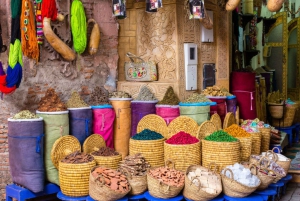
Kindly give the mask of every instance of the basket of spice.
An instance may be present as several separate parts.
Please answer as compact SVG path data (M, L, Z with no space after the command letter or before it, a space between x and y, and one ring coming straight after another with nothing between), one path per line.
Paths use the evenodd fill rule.
M251 134L250 134L236 124L234 124L223 130L240 141L241 151L241 161L249 161L251 153L252 145L252 138Z
M262 154L263 156L267 156L269 159L273 159L277 164L283 168L286 173L287 173L290 167L291 161L291 159L290 159L285 156L279 153L282 151L277 147L274 147L273 149L266 152L267 153L263 152ZM274 150L276 150L277 148L278 153L275 153Z
M130 192L131 188L127 179L126 176L115 170L110 169L99 166L95 166L97 167L93 167L90 171L89 180L89 193L90 197L94 199L94 200L113 201L117 200L123 197Z
M176 197L181 191L183 189L185 180L184 173L175 169L174 169L174 163L173 163L169 160L165 162L165 167L152 168L148 171L147 176L147 180L148 188L150 195L151 195L157 198L169 198ZM167 166L169 162L173 165L173 167L171 168Z
M175 170L176 169L182 171L186 171L187 168L191 165L200 165L201 163L201 147L200 140L193 136L183 131L180 131L164 142L164 158L167 159L174 161Z
M261 182L259 178L255 175L251 173L250 169L246 168L242 165L238 163L236 163L236 164L228 166L224 169L222 170L221 174L223 190L224 194L231 197L239 197L239 198L248 196L258 188Z
M160 134L154 131L148 129L144 129L144 130L131 137L129 143L129 155L134 155L140 153L142 154L145 159L151 166L152 167L159 167L163 166L164 162L164 144L165 138Z
M117 152L113 149L108 147L102 147L98 149L98 150L91 153L95 160L97 165L100 165L107 168L116 170L118 168L119 164L119 163L122 159L122 155Z
M144 193L147 189L147 172L150 167L150 166L146 161L144 157L140 154L136 154L134 155L125 157L125 159L121 161L119 167L118 171L127 176L127 179L131 187L131 191L128 193L131 195L138 195Z
M137 133L139 133L146 129L148 129L156 132L166 137L168 133L168 129L167 124L166 124L164 119L161 117L157 115L153 114L150 114L145 116L138 122L137 129Z
M189 199L192 200L210 200L218 196L222 191L222 186L220 174L216 173L216 166L213 171L211 168L207 168L197 165L192 165L190 166L189 166L186 172L185 179L185 186L183 192L184 197Z
M234 164L240 162L240 143L238 139L233 137L226 132L222 130L219 130L206 137L202 140L202 166L209 168L210 163L215 162L215 163L217 167L217 171L220 171L223 167Z

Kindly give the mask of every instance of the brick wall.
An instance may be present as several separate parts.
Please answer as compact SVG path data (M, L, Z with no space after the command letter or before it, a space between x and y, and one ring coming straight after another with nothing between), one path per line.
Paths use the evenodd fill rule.
M37 65L32 61L24 58L23 75L21 86L13 94L5 95L3 100L0 100L0 201L5 200L5 186L12 182L10 177L8 156L9 154L7 139L7 118L24 109L28 109L32 111L36 110L39 101L49 87L54 87L64 102L68 99L73 89L79 92L87 102L89 99L89 95L95 86L103 86L110 91L115 90L116 86L115 81L117 76L118 52L118 25L116 20L111 15L111 0L82 0L86 11L87 19L92 17L98 22L101 32L101 40L99 50L95 56L90 56L84 53L79 61L70 63L65 62L45 48L41 48L41 60ZM10 34L10 0L1 0L0 11L0 20L2 27L2 34L5 44L9 46ZM6 69L7 67L8 52L0 54L0 60ZM67 6L61 5L61 9ZM56 1L60 3L65 1ZM69 32L65 30L61 31Z

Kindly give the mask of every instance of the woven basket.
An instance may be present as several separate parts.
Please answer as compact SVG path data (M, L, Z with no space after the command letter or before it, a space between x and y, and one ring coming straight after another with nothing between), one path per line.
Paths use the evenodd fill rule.
M127 179L131 187L131 192L130 190L129 195L138 195L144 193L147 189L147 174L146 174L142 176L133 176L129 173L127 169L122 169L126 171L124 172L123 172L127 177Z
M241 161L249 161L251 155L252 147L252 137L236 137L240 142L241 152L240 150Z
M275 149L279 150L278 151L279 154L281 151L278 147L274 147L273 149L268 151L266 154L268 157L268 153L271 153L275 162L284 169L285 172L288 173L290 166L291 162L291 158L290 160L288 157L286 161L280 161L278 156L277 153L274 152Z
M59 173L60 187L63 194L74 197L85 196L89 195L89 180L90 170L94 167L95 167L96 163L97 162L93 161L92 162L80 164L73 164L69 163L59 162Z
M286 105L285 107L284 116L283 114L283 119L273 119L272 122L272 126L279 127L288 127L292 125L294 120L296 109L297 111L297 104L293 104L295 105Z
M207 168L197 165L193 165L189 167L188 166L185 177L185 186L183 192L184 197L189 199L190 200L210 200L216 197L222 192L222 188L221 179L220 175L213 171L209 168ZM199 186L197 186L187 177L188 173L192 171L194 172L196 169L200 169L202 171L206 173L208 173L208 178L204 178L204 182L206 180L210 188L214 187L215 191L215 193L209 193L204 190L203 189L200 185ZM200 184L201 178L200 177L199 185Z
M147 175L147 180L148 190L150 194L151 195L157 198L163 198L168 199L166 198L171 198L175 197L180 193L184 186L184 183L183 185L179 187L167 185L150 175L148 170ZM153 169L155 168L150 168ZM174 169L174 166L173 167Z
M170 123L168 127L168 134L166 138L168 139L169 138L181 131L183 131L190 134L191 135L196 137L198 132L198 127L199 127L196 121L193 119L189 117L185 116L179 116Z
M83 152L88 154L95 151L95 148L99 148L98 149L102 147L106 147L106 144L104 139L101 135L97 134L93 134L91 135L84 141L83 146Z
M226 166L235 164L240 162L240 143L239 141L233 142L220 142L208 141L203 139L202 142L202 166L209 168L210 163L215 162L218 167L217 166L217 171L219 171L224 167Z
M137 126L137 133L141 132L145 129L148 129L156 132L161 134L162 135L166 138L166 137L168 134L168 127L165 121L162 117L159 116L154 114L150 114L145 116L139 121L139 122Z
M240 123L240 116L239 107L238 105L235 113L236 124L239 125Z
M214 123L213 123L210 121L206 121L202 123L199 127L197 137L198 139L202 139L209 135L218 130Z
M269 128L259 128L259 130L261 134L261 152L265 152L269 150L270 144L271 133L270 135L271 129Z
M120 154L112 156L98 156L93 154L93 152L90 154L94 157L96 164L96 165L111 169L115 170L119 167L119 163L122 159L122 155Z
M95 180L93 176L92 175L92 171L93 173L94 169L98 167L98 165L90 170L89 179L89 194L94 200L109 201L114 201L119 199L125 196L131 189L130 185L129 187L129 190L127 192L121 193L118 191L113 190L109 187L105 185L101 182L99 180Z
M252 147L251 154L255 155L259 155L261 152L261 133L259 132L254 132L250 133L252 136Z
M228 112L225 117L223 125L223 129L227 128L227 127L231 126L231 125L236 123L236 120L234 114L232 112Z
M164 143L165 139L153 140L135 140L131 138L129 142L129 155L134 155L140 153L144 156L145 160L152 166L150 167L160 167L164 165Z
M221 130L222 128L222 124L220 116L216 113L212 115L210 119L211 122L215 125L218 130Z
M174 165L176 170L185 171L191 165L200 165L201 163L201 145L200 141L198 142L193 144L179 145L169 144L165 142L164 143L164 156L165 160L169 159L172 161L174 161Z
M268 109L272 118L276 119L280 119L283 117L284 109L284 105L285 107L284 103L282 104L268 103Z
M221 174L223 190L224 194L231 197L235 197L240 198L245 197L249 195L257 189L260 184L262 182L259 182L259 185L258 185L254 187L250 187L242 184L232 179L234 177L233 173L230 169L226 168L224 171L224 174ZM228 178L226 175L226 171L229 171L231 174L231 178Z

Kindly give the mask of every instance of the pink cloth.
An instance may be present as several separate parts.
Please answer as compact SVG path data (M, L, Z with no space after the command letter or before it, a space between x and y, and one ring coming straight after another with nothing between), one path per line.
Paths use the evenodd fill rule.
M165 105L167 106L156 106L156 114L164 119L167 125L174 119L178 117L179 115L180 117L180 113L179 106L169 106Z
M115 112L113 108L102 108L100 109L93 109L93 133L98 134L99 134L104 138L107 147L114 148L113 137L113 128L115 116Z

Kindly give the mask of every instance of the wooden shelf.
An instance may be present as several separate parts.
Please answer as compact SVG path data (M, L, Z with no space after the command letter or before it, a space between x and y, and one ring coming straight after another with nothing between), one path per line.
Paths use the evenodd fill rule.
M242 24L241 22L243 29L245 29L246 25L256 16L252 14L245 14L239 13L239 15L242 19ZM260 23L263 19L263 17L257 17L257 23Z
M245 67L251 64L251 59L258 54L259 54L260 51L258 50L246 50L242 53L244 53L244 57Z
M266 35L268 33L270 29L276 21L276 19L272 18L264 18L263 20L263 24L265 32Z

